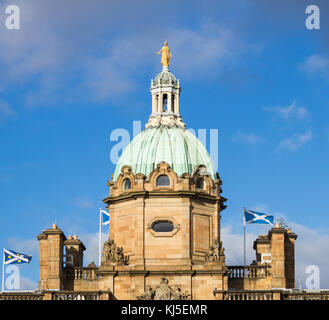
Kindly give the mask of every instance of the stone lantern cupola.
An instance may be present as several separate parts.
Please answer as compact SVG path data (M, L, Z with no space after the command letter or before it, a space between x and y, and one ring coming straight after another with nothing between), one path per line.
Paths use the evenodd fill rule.
M146 128L151 127L155 127L161 125L176 126L185 127L179 112L179 100L181 89L180 82L176 78L169 70L169 66L163 66L161 72L156 76L155 80L151 79L151 86L150 90L152 95L152 114L150 115L148 123L146 124Z

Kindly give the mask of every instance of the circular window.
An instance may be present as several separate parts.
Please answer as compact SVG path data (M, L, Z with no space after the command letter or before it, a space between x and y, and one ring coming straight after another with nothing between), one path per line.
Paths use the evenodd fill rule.
M156 186L170 186L170 180L168 176L166 175L161 175L157 178L156 182Z
M131 183L130 178L129 180L128 178L124 180L123 185L123 190L127 190L131 189Z
M152 229L156 232L170 232L174 230L174 225L171 221L167 220L162 220L158 221L155 221L152 225Z

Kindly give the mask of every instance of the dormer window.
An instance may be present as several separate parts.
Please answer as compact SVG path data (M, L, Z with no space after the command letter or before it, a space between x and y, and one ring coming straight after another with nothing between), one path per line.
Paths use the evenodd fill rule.
M123 182L123 190L130 190L131 188L131 180L128 178L126 178Z
M159 187L166 186L170 186L170 180L168 176L166 175L162 175L158 176L158 177L156 181L156 186Z

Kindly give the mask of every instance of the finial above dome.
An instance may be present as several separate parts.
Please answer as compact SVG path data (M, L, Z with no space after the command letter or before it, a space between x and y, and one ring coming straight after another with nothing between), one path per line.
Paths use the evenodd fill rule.
M172 60L172 54L169 47L168 48L168 43L169 42L165 41L163 46L160 51L157 52L158 55L161 54L161 64L163 68L164 71L169 71L169 62L171 58Z

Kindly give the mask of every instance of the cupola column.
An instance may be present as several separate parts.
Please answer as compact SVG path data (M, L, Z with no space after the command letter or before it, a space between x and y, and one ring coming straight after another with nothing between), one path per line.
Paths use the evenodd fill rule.
M168 110L169 112L173 112L172 103L172 93L168 93L167 95L168 103Z
M156 113L157 111L157 97L154 93L152 96L152 114Z

